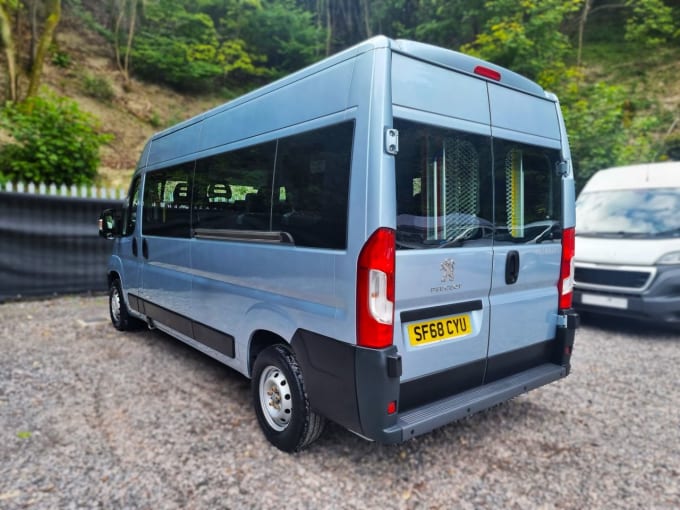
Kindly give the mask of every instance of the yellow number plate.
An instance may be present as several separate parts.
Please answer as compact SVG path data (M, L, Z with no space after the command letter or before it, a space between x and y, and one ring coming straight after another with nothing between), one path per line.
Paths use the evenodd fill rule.
M460 315L451 316L432 321L426 321L407 325L409 341L412 346L418 346L429 343L451 339L468 335L472 333L469 313Z

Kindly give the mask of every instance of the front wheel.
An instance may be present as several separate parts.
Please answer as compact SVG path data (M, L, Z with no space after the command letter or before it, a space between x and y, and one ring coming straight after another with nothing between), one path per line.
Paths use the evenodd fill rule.
M116 278L111 282L109 290L109 308L111 320L115 328L121 331L128 331L140 328L144 323L130 315L122 293L122 287L119 279Z
M295 452L307 446L319 437L325 425L325 419L311 410L304 387L302 374L292 351L286 345L278 344L267 348L258 355L253 368L252 389L253 402L258 421L267 439L278 448L286 452Z

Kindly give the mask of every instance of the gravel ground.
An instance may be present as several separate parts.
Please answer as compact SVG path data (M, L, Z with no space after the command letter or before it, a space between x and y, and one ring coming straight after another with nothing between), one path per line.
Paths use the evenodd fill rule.
M362 440L334 424L306 451L288 456L269 445L259 430L250 403L249 380L160 332L119 333L108 323L106 297L67 297L44 301L9 303L0 307L0 508L146 508L150 509L283 508L444 508L680 508L680 334L631 324L586 322L578 332L571 376L481 414L397 446L384 446Z

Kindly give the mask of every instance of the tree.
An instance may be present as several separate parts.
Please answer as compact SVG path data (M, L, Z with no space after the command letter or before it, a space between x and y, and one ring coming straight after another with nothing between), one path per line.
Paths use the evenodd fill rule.
M31 97L37 95L40 84L44 61L53 38L55 30L61 18L61 0L43 0L42 5L45 16L41 34L37 29L37 0L31 0L28 4L31 15L32 34L31 39L31 48L34 48L29 56L28 85L25 97ZM16 38L14 27L21 25L19 17L26 2L22 3L18 0L0 0L0 39L5 55L5 65L7 73L6 98L11 101L20 101L19 86L19 70L17 65Z
M35 57L32 62L30 71L28 88L26 97L32 97L37 95L40 83L44 61L53 38L54 32L61 18L61 0L45 0L46 16L42 33L39 37Z
M5 64L7 73L6 96L9 101L16 101L18 98L18 78L16 61L17 57L12 28L12 19L18 7L18 0L0 0L0 39L5 55Z
M144 0L112 0L112 15L114 16L113 31L113 45L116 64L123 77L125 86L129 86L130 82L130 56L137 23L138 10L144 6ZM121 41L124 31L125 33L125 45ZM121 46L124 52L121 55Z

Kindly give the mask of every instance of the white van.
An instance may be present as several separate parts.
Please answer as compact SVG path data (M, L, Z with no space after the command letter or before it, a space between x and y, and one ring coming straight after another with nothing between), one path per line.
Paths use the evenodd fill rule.
M680 162L664 162L613 168L600 171L593 175L580 194L576 205L577 215L574 306L579 310L663 322L680 326Z
M296 451L317 438L327 418L362 436L386 443L401 442L568 375L577 316L572 310L575 190L568 142L558 100L535 83L508 70L459 53L416 42L376 37L153 136L143 151L123 209L102 214L101 235L116 238L108 268L111 319L117 329L126 329L141 321L184 341L252 379L254 411L266 437L281 450Z

